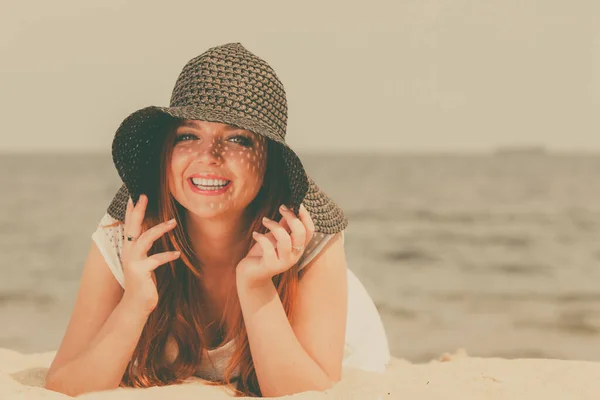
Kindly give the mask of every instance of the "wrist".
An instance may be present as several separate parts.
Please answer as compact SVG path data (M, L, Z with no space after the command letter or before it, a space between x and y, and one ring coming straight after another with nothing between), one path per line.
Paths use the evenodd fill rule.
M148 318L150 314L151 314L155 307L151 307L138 301L134 298L127 295L126 291L121 300L120 304L123 309L129 314L136 315L144 318Z
M250 307L252 309L257 309L270 302L275 298L278 298L278 293L274 283L270 279L265 281L264 280L258 281L254 280L250 281L243 279L237 280L237 293L242 309Z
M236 274L236 285L238 290L265 290L275 286L274 285L272 279L272 278L263 279L258 279L254 277L248 275L237 269Z

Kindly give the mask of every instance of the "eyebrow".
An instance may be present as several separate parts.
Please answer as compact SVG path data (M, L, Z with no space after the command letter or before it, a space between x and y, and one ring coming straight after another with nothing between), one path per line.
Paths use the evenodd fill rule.
M191 121L183 121L181 125L179 126L186 127L190 127L198 129L201 129L197 124ZM227 124L225 124L227 130L245 130L242 128Z

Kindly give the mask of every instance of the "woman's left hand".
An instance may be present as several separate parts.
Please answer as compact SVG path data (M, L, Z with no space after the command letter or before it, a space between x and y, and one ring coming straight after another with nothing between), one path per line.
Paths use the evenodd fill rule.
M253 237L257 242L248 253L238 264L236 270L236 276L238 281L250 286L258 286L271 280L273 276L285 272L297 263L302 255L305 247L310 241L314 233L314 223L305 207L301 204L298 217L289 209L283 207L279 208L283 218L278 222L265 218L262 223L271 231L266 234L253 233Z

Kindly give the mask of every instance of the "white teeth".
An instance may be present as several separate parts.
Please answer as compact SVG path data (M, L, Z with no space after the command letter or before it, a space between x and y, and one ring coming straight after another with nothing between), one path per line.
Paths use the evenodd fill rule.
M230 182L226 180L210 179L192 178L193 183L197 186L224 186L226 185Z

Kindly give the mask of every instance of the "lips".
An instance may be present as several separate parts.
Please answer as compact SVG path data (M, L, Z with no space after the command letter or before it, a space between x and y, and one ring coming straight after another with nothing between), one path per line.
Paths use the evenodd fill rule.
M224 193L229 190L232 185L232 181L228 181L226 185L220 188L213 187L207 188L197 187L193 182L191 177L187 181L192 191L198 194L209 196L215 196L220 195ZM202 178L207 179L217 179L215 178L207 178L206 176L202 176Z
M197 173L188 177L188 179L198 178L203 179L210 179L225 180L229 180L228 178L214 174L206 173L199 174L201 173Z

